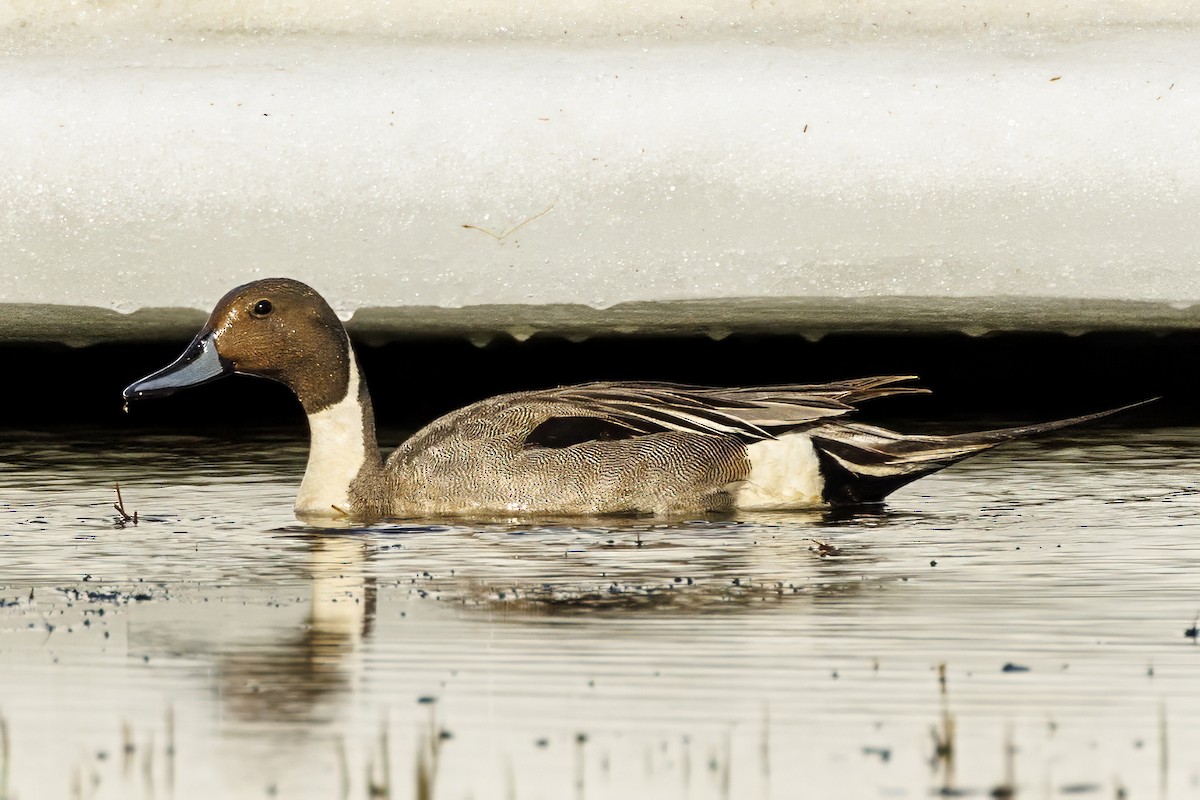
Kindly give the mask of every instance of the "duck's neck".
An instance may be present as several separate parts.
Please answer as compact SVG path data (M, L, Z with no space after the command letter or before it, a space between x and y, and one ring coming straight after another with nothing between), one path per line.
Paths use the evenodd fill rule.
M376 509L364 506L381 478L383 465L377 442L371 401L352 349L347 345L345 352L347 357L346 390L342 399L317 410L310 410L305 403L310 430L310 453L305 473L296 499L295 510L298 515L313 516L361 516L376 513Z

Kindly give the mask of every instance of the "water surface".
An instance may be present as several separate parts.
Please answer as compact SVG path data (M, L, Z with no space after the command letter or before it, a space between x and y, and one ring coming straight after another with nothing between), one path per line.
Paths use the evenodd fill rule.
M695 521L412 522L320 531L296 521L290 510L307 447L295 431L229 438L64 431L0 435L0 797L171 798L792 798L973 796L1200 797L1200 656L1194 630L1200 609L1200 503L1194 472L1200 428L1137 431L1091 429L1004 447L900 491L886 508L871 514L763 514ZM113 506L116 481L137 524L121 521Z

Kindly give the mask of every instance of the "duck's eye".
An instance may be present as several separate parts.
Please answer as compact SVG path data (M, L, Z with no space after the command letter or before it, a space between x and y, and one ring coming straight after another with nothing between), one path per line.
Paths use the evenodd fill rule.
M253 307L252 312L256 317L264 317L270 314L273 308L272 304L269 300L264 299L257 301Z

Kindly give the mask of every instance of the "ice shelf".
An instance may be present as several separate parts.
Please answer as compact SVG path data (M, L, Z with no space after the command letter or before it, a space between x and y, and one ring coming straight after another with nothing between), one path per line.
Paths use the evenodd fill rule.
M1200 11L1193 4L1105 3L1026 12L1006 3L955 4L922 0L900 7L846 2L663 4L647 9L624 2L476 3L211 3L123 4L65 1L0 6L0 341L110 341L180 336L229 288L257 277L287 275L311 282L363 336L493 335L774 331L815 335L834 330L1163 330L1195 327L1200 290L1200 58Z

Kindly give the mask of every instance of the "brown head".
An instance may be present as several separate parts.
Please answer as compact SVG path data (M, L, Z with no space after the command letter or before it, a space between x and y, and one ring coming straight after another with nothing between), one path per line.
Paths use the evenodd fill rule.
M124 391L125 400L164 396L189 387L204 384L232 373L253 375L279 381L293 390L309 415L343 400L349 384L351 364L349 342L342 323L321 296L305 284L290 279L274 278L255 281L233 289L218 302L204 326L181 356L170 365L128 386Z

